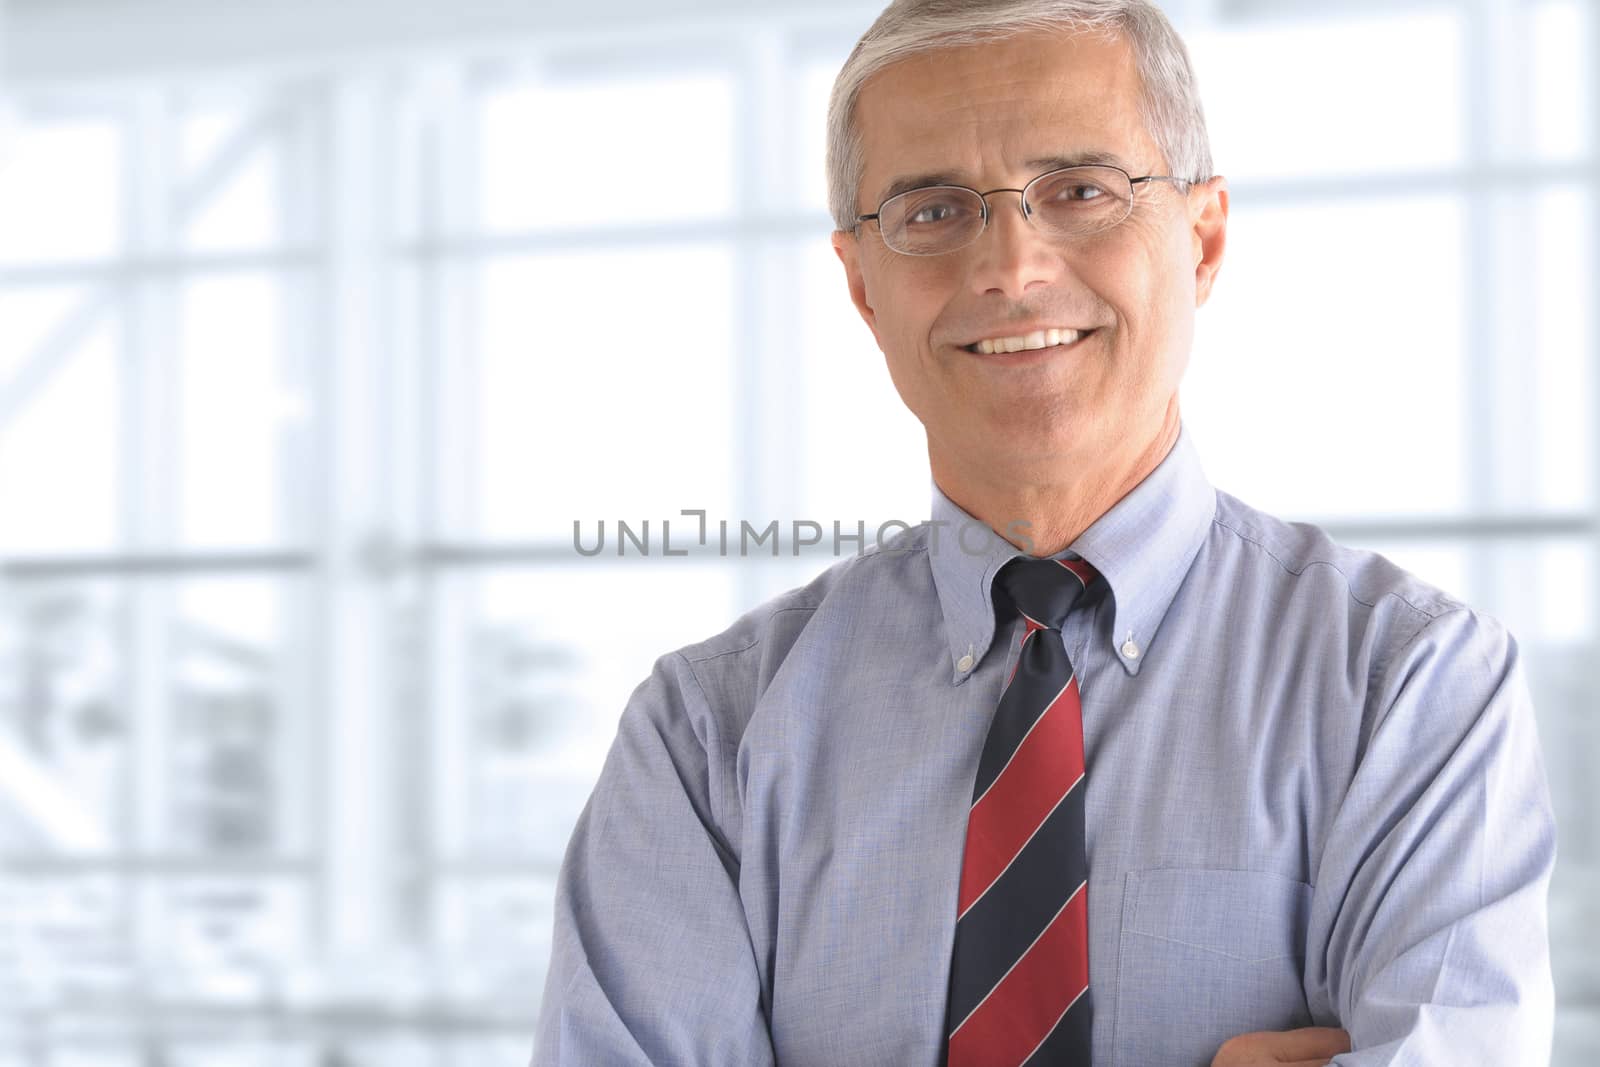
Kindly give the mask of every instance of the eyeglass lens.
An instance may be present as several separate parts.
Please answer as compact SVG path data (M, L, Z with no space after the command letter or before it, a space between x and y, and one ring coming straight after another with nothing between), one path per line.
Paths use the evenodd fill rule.
M1112 167L1082 166L1042 174L1027 186L1025 198L1028 217L1035 227L1051 236L1074 237L1095 233L1120 223L1131 212L1132 188L1127 175ZM930 255L955 250L975 240L985 226L983 199L973 190L950 186L938 186L909 191L884 202L878 216L884 242L893 250L914 255Z

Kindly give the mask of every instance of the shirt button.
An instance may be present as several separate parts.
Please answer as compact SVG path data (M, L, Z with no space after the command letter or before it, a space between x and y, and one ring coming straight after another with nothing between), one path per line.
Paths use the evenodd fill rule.
M974 666L974 658L970 655L963 655L956 664L959 671L963 673L969 672Z
M1129 659L1137 659L1141 653L1141 649L1130 636L1121 647L1121 651L1124 656Z

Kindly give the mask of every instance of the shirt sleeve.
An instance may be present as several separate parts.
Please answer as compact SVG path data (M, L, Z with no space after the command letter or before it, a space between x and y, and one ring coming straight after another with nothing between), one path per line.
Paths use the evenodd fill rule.
M1498 623L1463 608L1432 619L1383 669L1368 714L1376 716L1350 786L1330 829L1317 878L1308 942L1308 993L1315 986L1351 1036L1352 1052L1334 1058L1341 1067L1483 1063L1534 1065L1549 1063L1553 1028L1554 999L1549 956L1547 900L1555 853L1554 819L1531 705L1515 642Z
M736 746L724 736L687 659L676 653L663 657L631 697L595 788L577 823L558 876L552 950L533 1057L534 1067L608 1067L612 1065L765 1067L774 1061L755 958L738 889L739 861L723 825L737 825L732 774Z

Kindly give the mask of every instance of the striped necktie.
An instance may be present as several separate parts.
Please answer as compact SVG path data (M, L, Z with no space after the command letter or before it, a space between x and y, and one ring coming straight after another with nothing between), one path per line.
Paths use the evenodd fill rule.
M1059 632L1068 613L1096 583L1096 572L1084 561L1018 557L1001 568L996 584L1024 618L1026 625L1018 661L1002 695L982 751L969 816L961 876L946 1025L949 1067L1089 1067L1091 1016L1088 971L1083 735L1078 685Z

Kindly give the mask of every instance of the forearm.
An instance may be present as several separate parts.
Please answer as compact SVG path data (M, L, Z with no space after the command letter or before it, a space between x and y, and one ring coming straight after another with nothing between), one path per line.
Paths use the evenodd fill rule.
M709 797L707 760L724 757L716 740L696 732L699 694L685 665L668 657L630 702L598 783L575 828L558 880L553 946L534 1059L536 1067L636 1064L654 1067L761 1067L772 1062L771 1039L762 1005L761 984L738 891L738 861L718 828Z
M1379 721L1334 828L1319 873L1312 936L1326 951L1309 954L1308 994L1350 1031L1354 1050L1335 1059L1341 1067L1481 1063L1535 1067L1548 1061L1553 1023L1553 993L1549 960L1547 898L1555 846L1554 823L1533 716L1513 644L1499 627L1467 616L1444 619L1396 665Z

